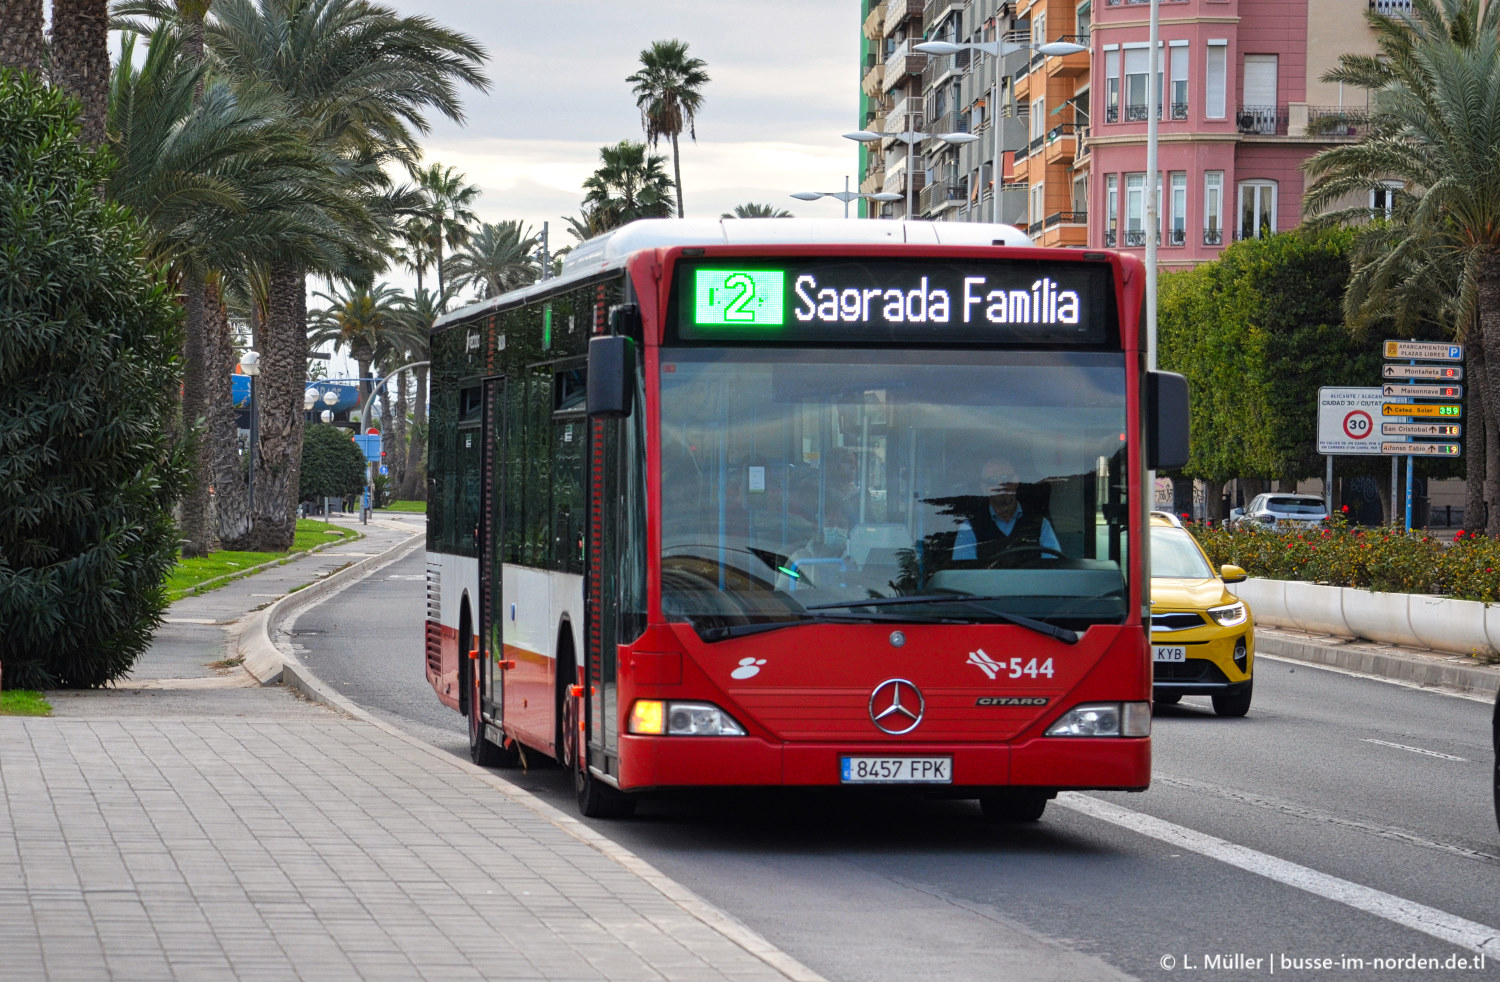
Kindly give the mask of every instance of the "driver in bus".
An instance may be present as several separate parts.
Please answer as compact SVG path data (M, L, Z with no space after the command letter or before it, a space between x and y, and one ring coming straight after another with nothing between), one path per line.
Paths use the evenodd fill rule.
M1018 550L1039 554L1043 558L1056 558L1062 555L1059 542L1048 518L1038 509L1027 511L1019 500L1020 482L1017 469L1003 456L993 456L987 459L981 471L982 487L986 489L987 508L977 508L959 527L955 536L952 554L953 561L976 561L987 567L996 562L1003 553Z

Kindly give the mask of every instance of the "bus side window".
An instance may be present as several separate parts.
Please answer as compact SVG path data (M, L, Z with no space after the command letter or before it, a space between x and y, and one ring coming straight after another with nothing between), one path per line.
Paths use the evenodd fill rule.
M549 567L562 572L582 573L584 568L583 535L586 510L584 489L586 454L589 426L585 412L586 370L582 365L557 371L553 379L552 458L554 465L554 478Z

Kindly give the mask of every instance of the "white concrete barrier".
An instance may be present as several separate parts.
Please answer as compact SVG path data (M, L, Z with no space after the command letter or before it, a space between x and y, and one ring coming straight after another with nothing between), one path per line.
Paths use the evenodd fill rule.
M1481 656L1500 650L1500 606L1430 595L1386 593L1300 582L1252 578L1242 583L1229 585L1229 589L1248 603L1257 624L1295 629L1310 633L1364 638L1394 645Z

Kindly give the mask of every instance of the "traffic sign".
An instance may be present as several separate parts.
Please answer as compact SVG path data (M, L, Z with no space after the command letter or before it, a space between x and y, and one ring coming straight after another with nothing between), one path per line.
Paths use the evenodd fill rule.
M1381 405L1381 416L1437 417L1456 419L1462 417L1462 406L1447 404L1427 404L1387 403Z
M1435 365L1424 365L1389 363L1383 366L1383 378L1388 379L1428 379L1457 381L1463 378L1463 366Z
M1455 424L1421 423L1381 423L1381 435L1387 436L1451 437L1455 438L1461 436L1462 426Z
M1379 455L1375 417L1380 415L1381 395L1379 387L1324 387L1319 389L1318 436L1317 450L1319 454L1338 455Z
M1457 456L1461 454L1461 445L1457 443L1401 442L1383 442L1380 446L1382 455L1393 456Z
M1384 345L1384 357L1389 358L1405 358L1432 361L1460 361L1463 356L1463 346L1459 344L1436 342L1416 342L1392 340L1385 340Z
M1440 385L1388 383L1382 386L1383 395L1390 397L1433 398L1461 398L1463 394L1463 385Z
M382 464L379 468L379 474L382 476L388 476L389 472L388 465Z

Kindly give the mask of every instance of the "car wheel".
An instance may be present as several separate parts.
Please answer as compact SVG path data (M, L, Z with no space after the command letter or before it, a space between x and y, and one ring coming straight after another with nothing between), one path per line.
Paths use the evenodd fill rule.
M1154 702L1159 705L1173 705L1178 704L1182 698L1182 693L1172 693L1168 694L1154 695Z
M1244 688L1233 692L1217 693L1212 696L1212 702L1216 715L1224 717L1242 717L1246 715L1251 705L1253 692L1253 683L1247 684Z
M1051 796L1048 792L1026 789L1002 789L981 795L979 800L985 819L992 823L1002 824L1031 823L1040 819Z

